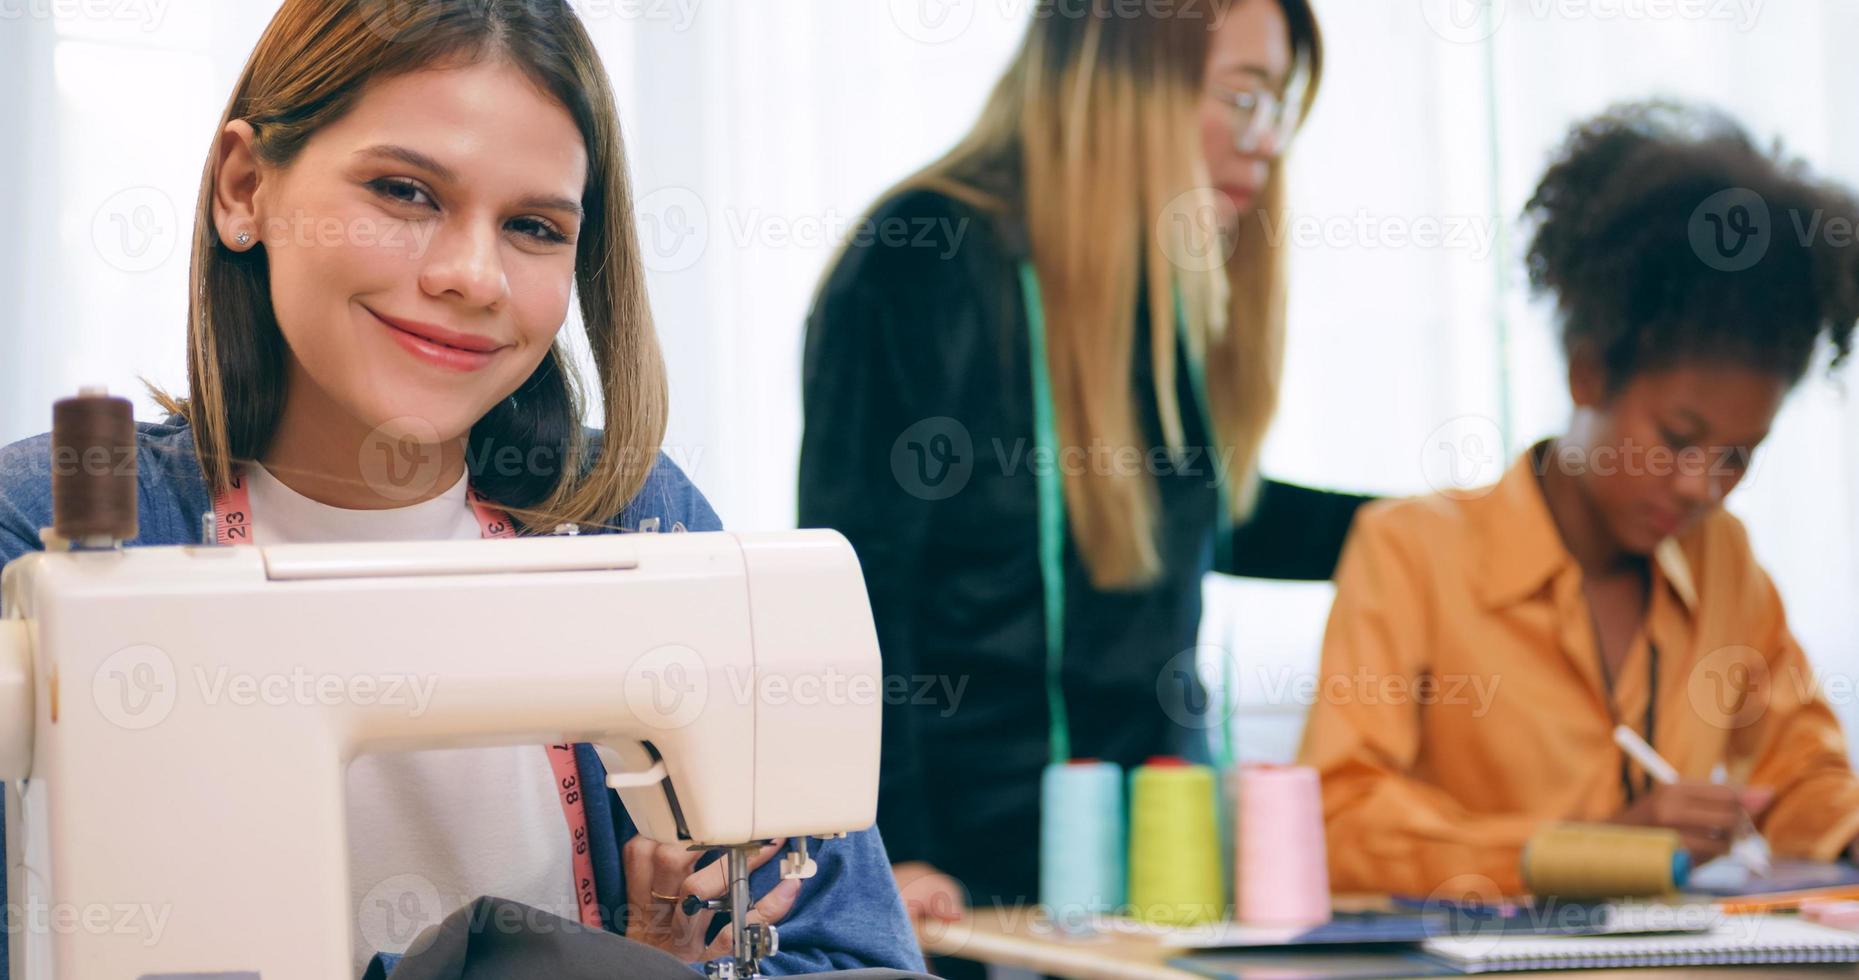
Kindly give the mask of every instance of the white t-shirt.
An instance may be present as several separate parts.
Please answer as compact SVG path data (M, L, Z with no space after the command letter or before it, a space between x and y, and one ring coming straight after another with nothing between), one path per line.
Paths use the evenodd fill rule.
M376 951L403 953L420 932L482 895L496 895L574 919L577 911L569 836L546 746L518 746L372 754L357 757L348 769L346 801L354 932L355 975L359 977ZM369 511L338 509L297 494L260 467L252 467L248 482L256 541L261 544L477 539L482 531L468 504L465 478L439 497L404 508Z

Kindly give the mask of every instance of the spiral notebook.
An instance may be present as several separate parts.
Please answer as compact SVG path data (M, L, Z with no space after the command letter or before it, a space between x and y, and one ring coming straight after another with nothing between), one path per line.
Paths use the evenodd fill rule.
M1608 968L1859 963L1859 935L1782 916L1727 916L1709 932L1679 935L1611 936L1560 936L1496 935L1429 939L1423 946L1426 952L1463 973Z

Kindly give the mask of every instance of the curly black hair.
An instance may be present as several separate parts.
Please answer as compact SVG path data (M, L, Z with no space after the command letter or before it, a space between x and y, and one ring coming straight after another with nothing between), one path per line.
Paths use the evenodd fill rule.
M1621 105L1575 127L1523 210L1533 234L1526 262L1534 291L1556 298L1564 350L1599 357L1610 390L1617 391L1637 374L1695 360L1724 360L1770 370L1797 384L1810 368L1823 336L1832 344L1835 367L1851 354L1859 312L1859 248L1854 247L1859 205L1847 189L1813 178L1799 163L1758 148L1735 121L1719 112L1665 102Z

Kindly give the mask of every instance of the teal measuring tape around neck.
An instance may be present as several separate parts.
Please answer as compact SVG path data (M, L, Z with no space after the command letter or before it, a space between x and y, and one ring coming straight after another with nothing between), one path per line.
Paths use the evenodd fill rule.
M1064 557L1066 518L1056 416L1052 391L1047 325L1038 273L1029 260L1018 266L1027 319L1035 444L1039 536L1038 551L1043 589L1046 644L1046 692L1050 725L1049 738L1052 763L1063 765L1072 758L1069 717L1062 685L1062 672L1065 641L1066 593ZM1222 555L1230 547L1232 520L1227 488L1219 467L1214 467L1219 492L1216 510L1216 547ZM1192 354L1193 346L1188 344L1190 378L1205 434L1212 441L1213 431L1203 366ZM1234 753L1228 720L1222 711L1220 722L1220 766L1231 766ZM1175 295L1176 329L1184 341L1187 336L1187 323L1179 288ZM1230 697L1233 685L1230 657L1223 657L1225 696Z

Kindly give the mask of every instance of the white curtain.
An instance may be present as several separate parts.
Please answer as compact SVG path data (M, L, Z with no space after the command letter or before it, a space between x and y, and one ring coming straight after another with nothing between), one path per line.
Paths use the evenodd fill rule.
M1664 94L1716 102L1803 155L1821 172L1859 184L1859 68L1844 50L1859 33L1859 5L1830 0L1318 0L1332 54L1322 99L1294 154L1292 333L1284 404L1266 459L1275 477L1390 494L1428 491L1425 450L1448 436L1501 462L1563 421L1567 409L1548 314L1522 290L1514 219L1552 148L1570 124L1616 101ZM621 96L657 320L673 374L671 450L737 528L791 526L800 425L799 362L803 319L821 272L878 192L949 147L971 120L1030 18L1030 0L579 0ZM225 96L278 0L135 0L103 5L0 4L0 54L0 195L8 230L0 250L0 441L46 429L51 399L94 381L133 393L143 378L182 388L186 258L197 181ZM1797 632L1825 672L1851 671L1859 641L1859 405L1816 377L1791 402L1754 474L1732 500L1788 601ZM1236 649L1244 665L1240 749L1247 758L1283 758L1293 750L1303 713L1289 682L1314 670L1328 588L1211 581L1204 641Z

